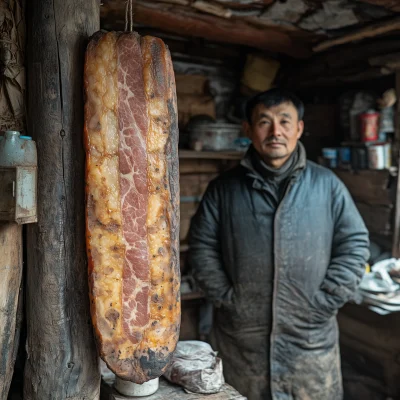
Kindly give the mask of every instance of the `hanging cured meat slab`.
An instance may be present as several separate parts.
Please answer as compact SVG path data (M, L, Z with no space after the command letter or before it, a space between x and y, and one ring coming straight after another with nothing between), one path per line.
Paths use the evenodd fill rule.
M169 50L159 38L141 37L136 33L100 32L93 36L87 48L84 75L86 100L85 107L86 191L87 248L89 263L89 278L92 321L100 355L114 373L121 378L137 383L142 383L162 375L169 362L178 340L180 323L179 214L178 134L175 82Z

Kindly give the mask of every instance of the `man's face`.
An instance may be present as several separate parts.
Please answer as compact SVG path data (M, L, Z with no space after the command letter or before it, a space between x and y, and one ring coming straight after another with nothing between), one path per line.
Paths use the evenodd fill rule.
M245 129L248 136L252 141L254 147L266 164L276 168L280 167L286 162L297 146L297 143L303 132L304 126L303 121L299 121L296 108L290 103L284 103L268 108L262 104L258 104L253 111L251 125L245 122Z

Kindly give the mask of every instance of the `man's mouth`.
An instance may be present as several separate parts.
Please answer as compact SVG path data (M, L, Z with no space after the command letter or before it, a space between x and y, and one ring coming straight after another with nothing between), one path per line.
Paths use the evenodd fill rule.
M269 147L276 148L278 148L282 146L284 146L284 144L283 143L275 142L270 142L265 144Z

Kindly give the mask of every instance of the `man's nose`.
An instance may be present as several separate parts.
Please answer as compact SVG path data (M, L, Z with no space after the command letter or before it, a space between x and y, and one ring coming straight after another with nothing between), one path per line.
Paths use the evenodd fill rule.
M281 135L281 130L279 124L275 122L271 123L270 136L276 137L280 137Z

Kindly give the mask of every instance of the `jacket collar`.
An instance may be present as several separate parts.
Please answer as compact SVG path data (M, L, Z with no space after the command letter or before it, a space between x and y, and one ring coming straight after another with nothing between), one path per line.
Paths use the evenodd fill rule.
M254 179L253 183L253 187L257 189L262 189L265 184L265 179L257 170L254 166L252 160L253 156L252 154L255 150L251 145L243 158L239 164L247 170L247 176ZM297 160L290 173L288 179L292 181L297 179L301 172L305 169L307 160L305 148L301 142L299 142L295 151L298 152Z

